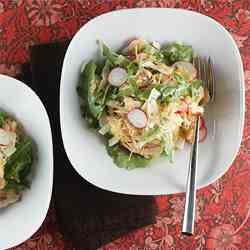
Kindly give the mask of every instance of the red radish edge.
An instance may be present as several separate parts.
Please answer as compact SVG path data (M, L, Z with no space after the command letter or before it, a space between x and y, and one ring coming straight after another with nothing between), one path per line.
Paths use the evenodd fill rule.
M160 146L155 144L150 143L152 144L146 144L147 146L147 148L152 149Z
M130 60L134 60L136 58L134 54L133 53L129 51L127 56Z
M123 46L122 52L126 55L131 59L134 59L129 57L132 56L132 54L129 50L128 52L128 47L131 43L132 42L135 40L139 39L137 38L132 38L128 39L125 43L124 48Z
M128 112L127 116L129 123L133 126L137 128L141 128L141 129L146 127L148 118L147 117L146 113L142 110L137 108L138 109L134 109L129 112ZM142 120L138 122L138 121L134 120L139 118L139 119L143 119L143 122ZM139 115L143 115L140 117L136 117L138 118L134 117L139 114ZM140 123L138 124L135 123Z
M205 127L201 128L200 127L199 134L199 143L203 142L206 138L207 134L207 128Z
M185 108L179 109L174 113L178 114L189 113L190 109L189 107ZM193 112L194 115L200 115L203 113L199 112L194 112L196 113Z
M188 113L189 111L189 109L187 108L181 108L183 109L179 109L174 113L179 114Z
M200 116L200 129L206 127L204 118Z
M203 142L206 138L207 134L207 127L206 129L205 121L203 117L200 117L200 121L199 136L199 143Z
M133 40L138 40L140 38L135 37L133 38L131 38L126 41L126 45L129 46L131 42L135 41Z

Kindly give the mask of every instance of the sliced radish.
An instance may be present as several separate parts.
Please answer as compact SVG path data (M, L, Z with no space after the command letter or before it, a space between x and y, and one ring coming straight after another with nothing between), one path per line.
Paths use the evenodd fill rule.
M197 75L197 71L195 67L194 67L192 63L184 61L180 61L173 64L174 69L175 68L179 68L179 69L184 71L185 72L189 75L190 75L191 79L189 80L191 80L195 79Z
M127 71L123 68L117 67L113 69L112 69L110 73L109 72L108 80L111 85L118 87L122 85L122 84L126 82L127 78Z
M199 132L199 142L203 142L205 139L207 135L207 129L204 125L204 127L200 127Z
M131 124L132 125L137 128L142 128L146 127L147 123L147 117L145 113L145 112L140 109L134 109L130 111L127 116L129 121Z

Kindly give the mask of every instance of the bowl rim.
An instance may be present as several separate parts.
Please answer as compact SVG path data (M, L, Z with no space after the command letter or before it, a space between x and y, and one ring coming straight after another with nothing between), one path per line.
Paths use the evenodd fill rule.
M45 207L44 205L44 212L40 218L40 222L31 230L25 234L24 233L20 234L18 239L13 239L13 241L5 246L6 249L12 248L24 242L37 232L43 223L47 215L49 209L52 196L54 173L54 165L53 144L52 132L51 128L50 121L47 111L40 98L30 87L23 82L19 80L9 76L2 74L0 74L0 81L2 80L6 80L10 82L11 82L13 88L26 89L26 90L32 98L36 99L36 102L40 104L41 110L44 114L47 121L48 129L48 136L50 137L49 146L51 151L50 154L50 167L49 165L50 170L48 174L49 178L49 191L46 195L45 194L47 202Z
M141 12L165 12L166 14L171 13L183 13L192 16L196 16L205 19L209 22L214 26L221 30L224 34L230 41L233 49L236 54L237 62L239 70L239 76L240 98L240 110L239 108L241 122L239 128L239 135L238 140L236 144L236 148L232 155L230 160L224 171L218 174L217 177L197 187L197 191L208 186L213 183L219 179L228 171L230 167L233 163L239 152L243 134L245 119L245 79L243 65L239 49L235 41L232 36L226 28L221 24L211 17L198 12L181 8L156 8L137 8L123 9L111 11L100 15L90 20L86 23L76 32L69 45L65 54L62 69L60 84L60 126L63 142L64 148L67 156L71 164L80 176L89 182L101 189L109 191L116 193L136 195L144 196L145 195L163 195L162 191L154 192L146 192L142 194L141 192L124 192L115 190L109 187L104 186L93 181L94 179L90 178L86 175L84 175L78 171L78 167L74 166L73 162L74 162L73 158L68 150L68 146L65 140L64 133L64 120L63 122L64 112L62 106L63 100L62 100L64 84L63 83L66 59L70 53L72 47L75 41L79 39L80 34L89 26L94 24L104 17L115 15L120 15ZM179 191L172 193L166 193L169 194L173 194L184 193Z

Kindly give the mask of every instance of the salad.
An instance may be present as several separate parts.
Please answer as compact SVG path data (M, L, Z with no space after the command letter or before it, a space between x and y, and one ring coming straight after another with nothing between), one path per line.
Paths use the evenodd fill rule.
M30 173L33 160L33 144L31 139L25 135L23 130L21 126L5 112L0 111L0 208L5 207L19 200L23 191L29 187L28 177Z
M78 93L81 99L82 114L90 127L94 128L107 139L107 151L118 167L129 169L144 167L160 156L164 156L172 163L175 151L184 147L185 142L191 143L193 139L195 122L198 114L201 118L200 137L204 139L206 135L206 127L203 119L204 107L209 101L208 90L204 88L201 80L197 79L197 71L192 62L194 54L191 46L176 42L162 45L156 42L149 42L143 39L134 39L126 47L119 52L113 52L103 41L98 41L103 60L99 62L90 61L83 67L78 88Z

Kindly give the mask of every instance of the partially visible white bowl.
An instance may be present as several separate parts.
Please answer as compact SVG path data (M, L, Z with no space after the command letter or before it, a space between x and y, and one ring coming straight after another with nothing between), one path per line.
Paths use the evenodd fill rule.
M8 207L0 210L0 249L5 249L13 247L23 242L33 235L39 228L45 219L49 206L52 194L53 174L53 154L51 128L46 110L37 95L27 86L21 82L13 78L2 75L0 75L0 109L4 110L17 119L23 126L28 135L33 139L37 151L36 160L33 165L33 170L31 188L25 191L20 201Z
M79 81L80 70L82 63L96 57L99 53L96 43L96 39L102 39L114 50L120 48L128 40L135 37L140 37L153 41L164 43L171 41L180 41L192 45L195 51L202 56L211 56L214 63L216 80L216 102L208 107L206 111L206 118L208 129L208 135L206 141L200 145L199 156L198 176L197 181L198 187L206 186L223 175L232 163L239 149L243 131L245 102L244 97L244 76L242 63L238 48L231 36L220 24L208 17L195 12L177 9L135 9L118 11L105 14L92 20L82 27L74 37L70 44L65 57L61 78L60 103L61 128L65 148L72 165L81 176L98 187L109 190L122 193L143 195L150 194L170 194L185 191L190 147L186 147L184 151L180 151L175 155L174 164L169 164L166 160L162 159L154 163L151 167L129 171L116 167L108 155L104 146L93 132L85 126L80 111L79 100L76 91L76 87Z

